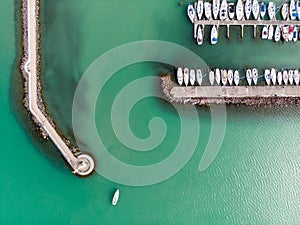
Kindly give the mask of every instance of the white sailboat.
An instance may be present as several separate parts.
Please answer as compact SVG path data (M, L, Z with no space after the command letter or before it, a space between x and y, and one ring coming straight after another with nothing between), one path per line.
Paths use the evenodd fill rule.
M182 86L183 82L183 72L181 67L178 67L177 72L177 80L179 85Z
M228 81L229 85L232 85L233 81L233 72L230 68L228 71Z
M229 3L228 6L228 15L229 19L232 19L230 20L234 19L235 13L235 7L234 3Z
M270 20L273 20L275 17L274 18L276 10L275 5L275 3L273 2L269 2L268 7L268 13Z
M255 19L256 21L258 19L259 13L259 5L258 0L253 0L252 7L252 12L253 16Z
M198 25L197 32L196 40L198 45L202 45L203 43L203 32L201 26L202 25Z
M293 42L296 42L298 39L298 30L296 26L295 25L293 32Z
M289 26L288 40L291 41L293 40L294 28L294 26L292 25Z
M215 24L212 28L211 33L211 44L214 45L218 42L218 29L216 25Z
M228 8L227 4L227 0L222 0L220 11L220 20L221 20L223 21L227 19L228 14L227 10Z
M201 20L203 13L204 9L203 11L204 5L203 4L203 0L198 0L196 4L196 8L198 19Z
M252 69L252 73L253 81L254 85L257 85L258 77L258 70L255 68Z
M214 71L209 71L209 80L211 85L215 84L214 83L214 79L215 79L214 75Z
M277 81L279 85L282 85L282 82L283 76L281 71L279 71L277 75Z
M190 84L193 86L194 85L196 80L195 71L196 70L192 69L190 71Z
M284 27L283 25L281 29L282 33L282 37L285 42L288 42L289 40L289 25L284 25Z
M239 74L238 70L235 70L234 73L234 82L237 87L239 84L240 77Z
M219 12L220 8L220 0L213 0L212 6L212 10L213 18L216 20L218 17Z
M297 0L296 3L296 9L298 20L300 20L300 0Z
M276 70L273 68L271 68L271 75L270 73L272 83L274 84L272 85L276 85Z
M242 20L244 16L243 6L243 2L242 0L238 0L236 7L236 14L237 20Z
M202 83L202 71L199 69L197 69L196 72L196 77L198 85L201 85Z
M114 194L112 200L112 205L114 206L118 203L119 197L119 192L120 194L119 189L117 189Z
M227 84L228 78L227 72L224 68L222 71L221 69L221 78L223 86L225 86Z
M288 73L288 79L290 84L292 85L294 80L294 71L293 70L289 70Z
M292 0L290 2L290 11L289 9L290 18L291 20L295 20L297 15L297 11L296 7L295 2L296 1Z
M299 71L298 70L294 70L294 81L296 85L299 85Z
M195 17L195 10L192 4L189 4L187 10L187 12L188 16L192 23L194 23Z
M267 39L268 37L268 33L269 31L267 26L265 25L262 30L262 39Z
M275 30L274 37L274 41L276 42L280 41L281 35L280 29L279 25L277 25Z
M211 19L211 13L212 15L211 8L211 3L209 2L204 2L204 10L205 16L207 20Z
M288 3L284 3L282 6L281 11L281 15L284 21L285 20L288 18L289 14L289 4Z
M267 9L267 5L265 1L263 1L260 6L260 15L261 19L264 19Z
M219 86L220 85L221 77L220 70L217 68L215 71L216 82Z
M188 68L184 68L184 84L187 86L189 83L189 69Z
M251 69L247 69L246 72L246 79L249 85L251 86L252 80L252 73Z
M288 83L288 79L289 81L288 77L289 78L287 70L284 70L282 74L282 78L285 85L289 84Z
M269 84L270 86L271 79L270 70L269 69L265 69L264 74L265 80L268 86Z
M272 40L274 33L274 27L271 23L271 25L269 25L268 36L268 40Z
M245 16L247 20L249 20L251 13L252 9L252 5L251 0L246 0L245 7Z

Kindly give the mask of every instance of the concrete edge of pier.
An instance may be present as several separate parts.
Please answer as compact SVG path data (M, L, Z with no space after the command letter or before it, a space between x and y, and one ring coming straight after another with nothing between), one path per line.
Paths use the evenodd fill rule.
M85 176L89 175L94 171L95 165L94 159L89 154L81 154L78 149L71 145L70 141L65 138L57 131L53 121L47 113L42 98L42 88L40 80L40 56L38 51L40 47L39 18L39 0L22 0L22 13L23 45L24 55L22 59L21 70L25 81L24 86L25 94L25 98L24 102L25 106L30 112L32 114L33 120L42 131L43 138L49 137L59 150L72 169L74 174L81 176Z

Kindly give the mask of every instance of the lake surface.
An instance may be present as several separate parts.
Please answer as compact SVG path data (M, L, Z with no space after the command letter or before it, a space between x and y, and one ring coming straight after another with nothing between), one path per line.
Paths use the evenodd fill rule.
M22 103L22 80L18 68L21 44L20 40L19 1L4 0L0 9L1 27L5 27L0 44L0 80L2 155L0 162L2 166L0 185L0 224L184 224L296 224L299 219L299 149L300 109L295 106L271 108L237 107L231 106L226 108L226 133L217 157L205 171L199 173L198 166L211 135L211 112L209 108L197 108L197 120L190 118L190 107L180 106L188 128L193 131L195 123L201 127L194 154L185 166L172 177L157 184L137 187L115 183L96 173L85 180L74 176L52 143L38 136ZM226 29L221 29L219 42L215 47L207 43L200 47L196 45L192 37L192 27L185 13L186 9L173 0L161 1L117 1L87 0L42 1L41 15L42 33L42 74L45 100L49 111L58 126L66 136L75 142L72 121L72 105L76 88L81 78L91 63L104 53L123 44L144 40L161 40L175 43L191 50L201 57L209 66L242 69L248 66L254 66L260 69L273 66L277 68L298 68L299 43L275 43L252 38L252 28L247 28L244 40L239 38L240 32L239 28L232 28L230 41L225 37ZM98 133L107 151L117 159L128 164L139 166L151 165L161 161L171 155L179 140L182 124L174 106L159 98L149 97L140 100L133 106L127 119L120 110L118 115L128 121L133 134L142 139L150 137L149 122L153 117L159 117L166 123L166 137L149 152L135 151L117 138L111 123L111 106L124 86L140 78L157 77L163 71L172 71L168 66L153 62L134 64L120 70L109 79L101 91L95 107L95 122ZM156 83L147 82L135 92L137 96L147 89L154 94L160 93ZM117 187L121 192L119 204L115 207L111 207L111 197ZM125 108L131 101L123 95L121 106ZM89 149L89 140L81 140L94 155L97 149ZM123 173L128 180L132 180L135 175ZM86 110L83 103L82 114Z

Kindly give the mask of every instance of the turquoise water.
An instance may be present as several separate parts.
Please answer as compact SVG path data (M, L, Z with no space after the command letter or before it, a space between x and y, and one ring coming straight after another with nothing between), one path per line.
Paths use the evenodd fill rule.
M0 204L0 224L222 224L296 224L299 219L299 137L299 108L295 106L276 108L227 107L226 133L219 154L211 166L203 172L198 172L198 165L210 136L211 120L209 108L198 108L198 113L201 130L196 150L188 164L174 176L162 183L141 187L134 187L117 184L104 178L97 173L86 179L80 179L72 174L51 143L38 137L22 104L22 80L16 68L20 49L18 13L19 0L14 2L6 0L0 9L1 27L5 27L0 44L0 81L2 154L6 157L1 157ZM224 33L218 45L213 47L208 44L200 47L196 46L192 37L192 27L185 15L185 8L179 6L177 1L95 1L42 1L42 19L43 39L42 43L43 83L45 98L49 111L64 134L74 141L72 126L72 101L77 84L85 70L98 56L115 47L128 42L147 39L155 39L174 42L190 49L202 57L208 65L241 68L245 65L254 65L262 69L265 65L278 67L297 67L298 51L290 51L298 48L300 44L282 45L252 39L252 30L248 28L246 37L242 40L238 38L239 29L233 29L232 40L227 40ZM114 135L110 122L110 107L119 90L128 83L142 77L155 76L168 68L156 63L140 63L125 68L114 75L105 86L99 97L96 107L96 123L99 134L108 150L119 160L136 165L146 165L158 162L170 155L177 142L180 130L179 118L173 106L162 100L155 98L146 98L137 103L131 111L129 121L133 133L142 139L149 136L148 124L150 119L156 116L162 117L168 127L167 137L155 150L148 153L137 152L123 146ZM110 201L115 188L120 188L121 194L119 204L115 207L111 206ZM146 83L144 87L159 91L150 83Z

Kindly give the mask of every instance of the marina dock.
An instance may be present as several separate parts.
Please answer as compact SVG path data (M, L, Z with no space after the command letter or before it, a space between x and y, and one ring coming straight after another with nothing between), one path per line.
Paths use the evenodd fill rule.
M85 154L81 154L76 157L72 152L63 139L58 133L52 125L48 119L46 114L40 109L38 97L40 93L37 93L41 90L38 87L39 83L38 68L38 59L39 61L38 52L39 46L38 48L39 41L38 37L39 33L38 26L38 14L39 8L38 1L34 0L23 0L23 10L27 15L23 17L24 21L23 34L25 55L24 58L24 64L22 65L28 79L25 84L28 89L28 107L31 114L35 117L39 124L47 133L50 138L59 150L63 156L72 168L74 173L76 173L81 176L85 176L90 174L94 169L95 163L91 156Z

